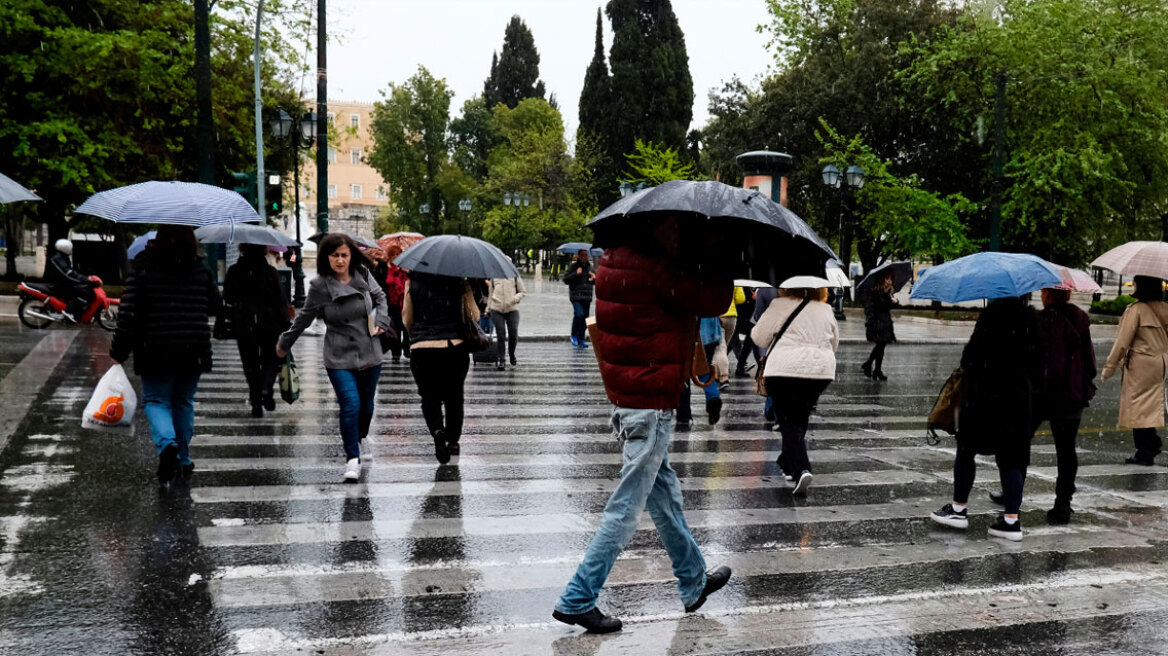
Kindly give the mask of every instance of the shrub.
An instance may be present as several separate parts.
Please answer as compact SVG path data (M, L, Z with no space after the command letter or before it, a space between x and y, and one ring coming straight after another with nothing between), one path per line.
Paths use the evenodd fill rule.
M1091 306L1090 311L1093 313L1109 315L1119 315L1123 313L1127 306L1135 302L1135 298L1129 295L1121 295L1115 298L1094 301Z

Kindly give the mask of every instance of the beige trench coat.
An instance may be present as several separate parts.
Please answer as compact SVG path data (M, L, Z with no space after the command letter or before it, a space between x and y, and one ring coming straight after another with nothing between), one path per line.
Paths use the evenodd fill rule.
M1160 301L1134 303L1126 309L1119 323L1117 338L1103 369L1102 379L1106 380L1122 369L1123 375L1118 425L1125 428L1157 428L1165 426L1164 389L1168 366L1168 303Z

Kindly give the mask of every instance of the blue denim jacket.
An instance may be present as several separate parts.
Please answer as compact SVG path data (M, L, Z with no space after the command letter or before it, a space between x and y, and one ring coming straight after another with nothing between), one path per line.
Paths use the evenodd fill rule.
M716 317L700 318L699 330L702 344L712 344L722 342L723 333L719 318Z

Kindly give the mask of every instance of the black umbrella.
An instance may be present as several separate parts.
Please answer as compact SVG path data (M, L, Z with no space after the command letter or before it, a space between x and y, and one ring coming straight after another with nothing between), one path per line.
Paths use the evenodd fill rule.
M393 261L395 265L412 271L463 278L486 279L518 277L519 272L509 258L495 246L475 238L458 235L439 235L424 238L408 248Z
M884 277L891 270L893 277L893 293L897 292L914 277L911 263L907 261L899 261L897 262L887 262L871 270L855 287L856 298L862 298L866 294L871 291L876 281Z
M797 215L759 192L730 186L716 181L686 181L676 180L626 196L604 210L587 225L595 231L594 248L623 244L638 227L642 219L651 219L667 215L681 215L681 259L702 261L712 235L727 237L727 245L711 255L715 261L732 264L734 276L777 283L796 275L823 275L825 262L836 257L831 248Z

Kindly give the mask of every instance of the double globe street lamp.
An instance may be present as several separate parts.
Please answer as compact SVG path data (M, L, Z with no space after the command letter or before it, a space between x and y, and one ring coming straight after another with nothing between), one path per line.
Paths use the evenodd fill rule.
M317 118L315 112L306 112L301 116L298 131L293 130L294 119L285 109L279 109L275 117L269 120L269 126L276 138L290 140L293 151L293 178L295 205L296 240L301 243L301 218L299 176L299 149L310 147L317 139ZM292 302L295 307L302 307L305 300L304 277L301 246L295 246L290 264L293 273L294 289Z
M839 215L839 246L838 255L844 267L845 272L850 278L850 257L851 245L850 240L845 243L844 222L844 215L848 209L848 200L849 196L863 187L866 179L866 171L858 165L850 165L843 174L835 165L829 164L822 171L822 179L824 184L839 195L840 200ZM842 288L836 298L835 314L837 319L844 319L843 306L843 291Z

